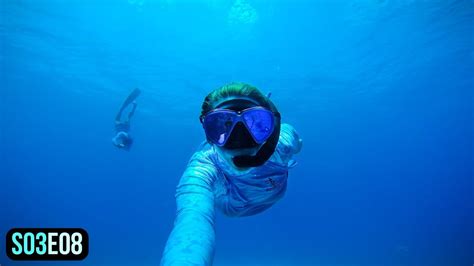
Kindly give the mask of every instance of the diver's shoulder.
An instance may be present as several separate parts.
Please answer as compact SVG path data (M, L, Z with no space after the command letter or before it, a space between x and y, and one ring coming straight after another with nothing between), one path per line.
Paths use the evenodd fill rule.
M288 142L293 142L294 139L299 139L299 135L295 128L291 125L287 123L282 123L280 129L280 134L279 141Z
M206 141L205 141L201 143L198 148L194 153L192 157L192 159L196 159L212 161L215 155L215 151L211 145Z
M283 132L295 132L296 134L296 129L291 124L287 123L283 123L282 122L280 131Z
M295 128L291 125L286 123L282 123L281 126L280 131L279 144L278 142L279 149L283 151L283 152L292 153L294 154L299 152L301 150L302 146L302 140L299 135Z

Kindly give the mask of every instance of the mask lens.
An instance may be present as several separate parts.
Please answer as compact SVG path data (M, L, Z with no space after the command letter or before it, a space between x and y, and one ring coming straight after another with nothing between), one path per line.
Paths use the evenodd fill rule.
M243 119L250 132L258 144L262 143L268 139L272 133L274 128L274 118L273 113L267 110L263 109L253 109L247 111L243 113Z
M235 113L226 111L215 111L217 112L210 113L205 117L204 122L204 127L207 137L214 143L219 146L223 146L226 142L233 128L234 124Z

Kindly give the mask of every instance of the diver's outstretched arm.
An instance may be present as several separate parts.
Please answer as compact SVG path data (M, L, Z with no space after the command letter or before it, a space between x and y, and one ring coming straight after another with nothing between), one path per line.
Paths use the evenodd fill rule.
M167 241L160 266L183 265L212 265L215 241L214 221L215 217L213 185L217 170L210 160L201 152L197 152L192 157L177 187L176 195L177 207L176 215L173 229Z

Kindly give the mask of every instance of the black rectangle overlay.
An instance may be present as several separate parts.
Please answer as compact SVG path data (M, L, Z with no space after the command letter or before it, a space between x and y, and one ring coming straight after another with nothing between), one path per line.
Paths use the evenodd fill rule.
M89 250L89 237L87 232L81 228L12 228L6 235L6 252L8 257L13 260L82 260L87 257Z

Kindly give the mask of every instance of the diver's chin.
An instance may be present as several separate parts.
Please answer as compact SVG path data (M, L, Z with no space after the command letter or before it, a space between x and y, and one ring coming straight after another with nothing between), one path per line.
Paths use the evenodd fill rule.
M257 153L259 149L259 147L246 148L234 149L228 149L224 147L222 148L223 152L231 156L231 157L240 156L255 156Z
M227 149L224 147L217 147L218 152L225 161L236 169L240 170L244 170L249 169L236 166L233 161L233 158L237 156L255 156L260 148L260 146L257 147L248 148L236 149Z

